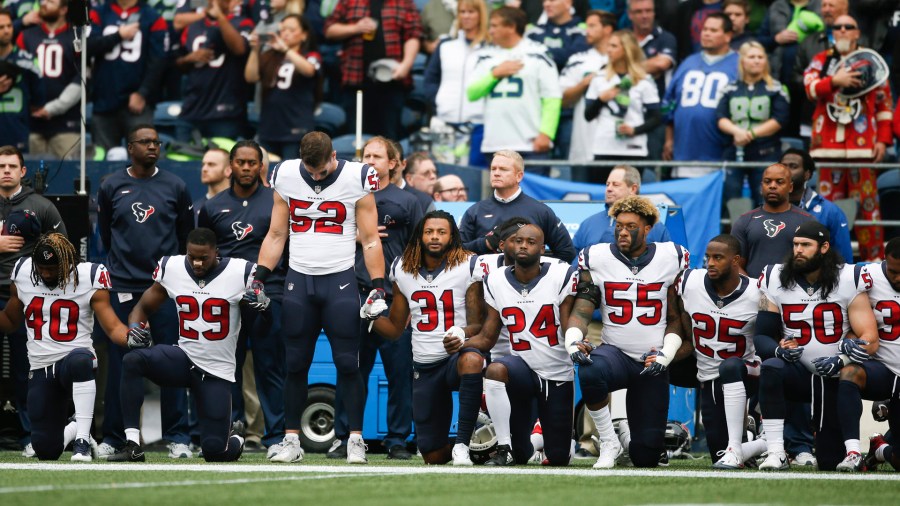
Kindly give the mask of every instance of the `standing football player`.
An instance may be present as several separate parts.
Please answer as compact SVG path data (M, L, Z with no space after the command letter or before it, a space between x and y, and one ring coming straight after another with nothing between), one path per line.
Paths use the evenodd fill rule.
M757 282L740 273L740 243L731 235L724 234L714 237L706 247L707 269L686 269L677 285L679 308L683 330L692 332L694 353L697 366L697 378L700 382L701 407L710 455L716 469L739 469L744 467L745 456L742 446L748 390L752 395L757 392L760 362L755 353L753 338L759 300ZM756 443L745 455L751 456L761 444Z
M231 427L231 394L236 368L235 351L241 328L240 302L251 282L255 264L236 258L218 258L215 232L209 229L199 228L189 232L187 239L187 255L161 257L153 276L154 283L142 296L129 315L130 325L138 324L133 332L151 335L145 327L149 317L171 298L177 307L180 325L178 345L157 345L147 349L133 350L124 356L120 390L122 411L127 441L123 449L109 457L108 461L145 462L144 452L140 445L140 417L144 396L144 377L161 386L188 388L196 398L203 456L207 462L226 462L238 460L242 452L244 439L238 435L229 435Z
M869 301L874 312L878 330L879 346L873 361L866 355L857 354L848 356L854 363L841 369L836 401L841 408L838 414L838 420L847 452L845 459L836 466L838 471L847 471L874 470L881 462L889 462L896 470L900 470L900 455L894 455L892 446L887 444L883 436L877 434L871 438L869 451L864 464L859 453L860 418L862 414L862 399L881 401L888 398L888 423L892 433L897 434L900 429L900 405L898 401L896 385L900 384L900 335L900 238L894 238L885 245L885 260L879 264L870 264L867 268L872 280L872 287L869 291Z
M497 359L487 368L485 386L486 393L499 392L499 396L486 396L487 404L498 439L497 453L485 464L503 466L527 463L534 451L530 437L536 413L540 419L544 438L543 450L549 465L562 466L569 464L573 420L574 386L574 369L572 361L561 341L563 335L562 322L568 321L578 280L577 269L567 264L540 260L544 248L543 231L534 225L525 225L505 241L515 248L515 264L493 271L484 280L484 294L488 307L482 331L466 345L482 349L493 347L502 326L507 328L511 345L511 355Z
M785 263L765 267L759 281L760 297L756 332L762 336L768 336L770 344L778 343L773 357L764 361L761 368L759 399L768 452L767 458L760 466L760 470L785 470L789 468L783 440L785 411L785 401L812 402L815 427L815 447L819 470L834 470L846 454L838 420L837 390L839 370L850 362L850 357L862 357L874 354L879 347L876 323L867 293L873 286L872 278L864 264L853 265L840 263L840 258L830 246L828 228L815 221L809 221L800 225L794 233L792 254ZM855 447L849 441L847 451L860 451L858 438ZM856 338L845 338L851 328ZM757 346L766 341L758 337Z
M595 245L582 251L579 260L581 271L578 292L565 337L567 350L574 361L579 363L579 381L587 409L597 428L601 446L600 454L594 468L613 468L626 445L635 467L656 467L665 448L665 435L669 398L668 364L690 355L690 345L682 346L680 316L677 311L675 280L689 262L688 251L671 242L647 243L645 238L659 218L658 210L647 198L630 195L610 206L609 215L615 218L616 243ZM615 433L608 405L610 392L628 388L626 407L631 438L620 442ZM584 337L593 312L598 306L601 310L603 322L602 338L603 345L595 349Z
M11 332L20 326L24 314L28 338L27 347L30 370L28 386L28 403L32 426L32 443L36 456L41 460L57 460L68 443L74 440L72 461L90 462L92 458L92 440L90 436L96 391L95 376L96 358L91 339L95 315L104 330L116 344L135 348L149 345L149 339L129 331L117 317L109 302L110 278L103 264L77 263L78 253L63 234L52 233L39 238L31 256L19 259L12 271L11 297L0 317L0 332ZM75 421L66 424L67 413L70 397L75 407Z
M386 308L384 284L384 257L377 227L377 209L373 192L380 186L376 170L368 165L337 159L329 136L320 132L310 132L301 139L301 159L287 160L276 166L271 173L270 185L275 191L270 226L260 250L255 279L245 295L248 302L257 309L264 309L269 304L264 284L279 261L289 235L289 264L282 307L282 336L285 348L286 372L284 393L285 411L285 435L280 452L271 458L276 462L298 462L304 455L299 440L301 417L308 395L308 375L320 331L324 328L332 349L332 355L339 378L350 431L347 452L347 463L367 463L362 431L365 391L358 365L360 318L375 319ZM367 304L361 309L354 267L357 237L361 244L365 265L374 288L367 297Z
M484 355L490 348L476 349L462 344L465 339L474 335L481 329L483 296L482 284L473 280L476 256L464 249L455 219L445 211L431 211L420 221L401 257L395 259L390 269L394 298L388 316L374 320L374 330L387 339L399 339L411 318L413 362L413 413L418 447L426 464L444 464L452 460L454 465L473 465L469 453L469 445L481 402ZM454 446L447 444L453 410L451 392L459 390L458 430ZM445 350L444 339L452 339L461 345L452 350Z

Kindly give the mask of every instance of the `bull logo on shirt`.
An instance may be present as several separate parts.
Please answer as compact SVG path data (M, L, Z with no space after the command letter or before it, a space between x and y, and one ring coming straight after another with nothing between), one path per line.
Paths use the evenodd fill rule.
M132 204L132 211L135 216L138 223L143 223L147 221L151 215L155 213L155 208L149 204L144 207L144 204L140 202L135 202L137 203Z
M771 219L766 219L763 223L766 233L768 237L773 238L777 236L780 231L786 227L786 223L780 222L776 223Z
M250 224L244 224L240 222L232 222L232 228L233 232L237 240L240 241L247 237L253 230L253 226Z

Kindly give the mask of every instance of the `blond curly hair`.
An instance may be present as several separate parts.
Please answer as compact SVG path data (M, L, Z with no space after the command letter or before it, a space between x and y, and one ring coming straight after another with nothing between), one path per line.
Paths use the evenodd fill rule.
M632 213L636 214L645 220L648 225L653 226L659 219L659 213L655 205L648 199L644 197L633 195L624 198L614 203L608 210L608 215L615 218L622 213Z

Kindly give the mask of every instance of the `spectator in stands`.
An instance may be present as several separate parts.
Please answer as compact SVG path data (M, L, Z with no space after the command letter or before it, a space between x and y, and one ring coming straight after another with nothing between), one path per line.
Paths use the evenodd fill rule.
M856 87L861 83L859 71L840 65L841 58L857 49L860 36L859 26L853 17L844 15L836 18L833 30L835 41L834 46L815 56L804 74L804 85L808 98L817 102L812 122L814 126L810 155L821 165L827 163L832 166L841 162L879 163L884 159L887 145L892 145L892 103L889 83L885 83L861 96L849 99L840 94L842 90ZM854 198L860 203L860 215L864 220L877 219L880 215L875 171L870 169L834 170L822 167L819 179L819 193L828 200ZM855 230L859 246L860 259L864 261L874 261L884 257L883 227L878 226L856 226Z
M345 110L350 118L355 117L356 103L356 90L364 91L363 110L363 132L384 136L390 139L402 139L401 117L406 95L412 83L410 74L416 55L419 51L422 32L420 16L412 0L386 0L376 3L366 0L345 0L338 3L325 25L326 39L333 41L343 41L343 49L341 53L342 86ZM385 59L393 61L391 71L373 72L372 63ZM381 5L381 10L371 9L371 5Z
M39 8L39 4L34 0L8 0L1 3L4 9L8 10L13 18L13 25L14 35L16 35L26 28L36 25L40 23Z
M818 221L827 227L830 233L830 245L839 252L843 260L848 263L853 263L853 253L847 217L837 205L825 199L814 190L809 188L807 184L812 178L816 168L815 162L808 152L793 148L785 151L779 162L791 170L793 187L789 200L794 205L812 215Z
M221 137L236 139L247 135L247 103L250 97L250 89L244 77L245 63L250 50L248 40L253 24L250 20L233 13L240 0L210 0L205 18L189 25L182 34L181 56L175 62L186 74L186 84L181 118L189 122L204 137Z
M768 15L758 38L770 53L771 75L788 86L790 95L794 97L802 97L802 89L791 80L794 64L800 41L809 36L813 36L824 29L824 23L817 13L821 12L821 0L775 0L769 8ZM782 126L786 135L797 135L799 131L800 101L796 100L791 106L790 123Z
M462 2L451 0L429 0L422 9L421 16L424 34L423 39L423 49L425 53L432 54L440 42L440 40L443 36L451 33L453 27L457 25L458 15Z
M660 101L655 83L643 68L644 55L631 31L619 30L609 38L608 51L609 64L593 78L586 94L585 120L597 122L592 146L595 160L644 160L648 154L646 133L652 130L661 123L659 105ZM598 177L592 179L599 183L606 181L611 169L597 167L593 171Z
M546 14L543 6L544 0L491 0L493 4L504 4L511 7L519 8L526 13L527 21L528 24L537 24L546 21ZM610 0L572 0L574 14L584 20L587 13L591 8L592 1L605 1L609 2ZM614 2L621 3L621 0L611 0Z
M460 233L466 249L481 254L498 252L499 238L492 233L497 225L512 217L519 216L525 217L543 230L546 244L557 258L570 262L575 258L576 254L569 234L562 222L548 206L525 194L519 185L524 176L524 161L521 155L513 151L501 150L494 154L490 167L492 195L468 208L460 221Z
M755 40L754 35L746 28L750 21L750 6L747 0L725 0L723 3L723 11L729 18L732 22L734 32L730 45L733 50L738 51L744 43Z
M401 188L411 192L415 195L422 206L425 213L429 212L429 208L433 209L433 188L438 176L438 170L433 158L427 152L415 152L408 156L405 161L405 166L402 170L402 181L400 187Z
M684 59L702 49L702 33L706 19L711 13L721 13L723 6L723 0L688 0L680 3L677 9L677 28L676 34L679 53L679 59Z
M255 32L258 34L275 34L280 31L281 23L287 16L291 15L304 16L305 0L270 0L266 1L258 0L254 0L252 10L250 17L254 22L256 26ZM311 27L305 32L311 35L315 35Z
M180 45L180 31L174 27L174 19L179 9L179 3L190 5L188 1L183 2L170 0L147 0L147 4L155 9L166 22L168 30L168 45L165 56L165 64L158 98L160 102L165 101L180 101L182 96L182 76L175 65L175 61Z
M109 253L107 264L113 287L110 294L111 305L119 318L124 322L146 289L153 283L152 276L158 261L163 257L184 252L188 232L193 228L192 201L184 181L180 177L157 167L161 144L156 129L149 125L138 125L129 133L127 147L132 165L109 174L102 182L98 194L98 227L103 245ZM119 390L123 356L129 350L112 344L106 339L108 350L107 384L105 394L105 415L103 425L103 440L98 452L100 460L105 460L125 443L125 437ZM161 425L163 439L169 441L169 458L189 458L193 455L189 447L185 389L161 388ZM175 344L178 339L178 319L174 304L166 304L149 319L154 343Z
M573 239L573 244L577 251L584 249L599 243L615 243L615 219L607 214L608 209L616 202L628 196L640 195L641 177L640 172L635 168L629 165L620 165L613 168L606 181L605 200L606 206L604 210L585 219L580 225ZM671 240L667 230L661 222L657 222L652 228L647 237L647 242L663 242Z
M581 18L573 14L572 0L543 0L544 14L536 25L530 25L526 31L526 37L547 47L558 71L564 70L570 57L576 53L584 51L590 47L585 39L585 25ZM573 127L573 109L568 107L562 109L553 149L553 159L567 159Z
M24 29L17 37L17 46L34 56L41 71L41 81L47 102L32 113L29 151L34 154L47 154L61 159L69 155L76 158L80 153L80 100L81 96L79 58L74 49L75 34L66 21L68 10L68 0L42 0L39 10L40 24Z
M266 50L260 54L263 44L258 33L249 34L251 50L244 69L244 76L248 83L261 82L262 98L259 128L257 134L260 143L283 159L298 158L300 138L315 127L315 109L321 98L322 91L321 60L309 22L301 16L292 14L282 19L280 32L267 37Z
M661 98L665 96L666 86L672 75L676 64L677 46L675 36L656 25L655 3L651 0L630 0L628 4L628 17L633 26L633 31L645 54L644 68L654 79L656 83L658 94ZM648 158L658 160L662 158L663 148L665 140L665 124L660 124L648 134Z
M587 121L584 116L585 94L592 80L607 62L607 45L610 37L616 28L616 20L613 14L605 11L592 10L587 15L585 25L585 35L587 43L591 46L588 50L573 55L560 74L560 86L563 92L562 103L564 110L568 109L572 111L573 118L568 160L574 163L593 161L592 143L595 123ZM573 167L573 180L587 182L594 168L583 167Z
M854 0L853 5L853 14L859 23L864 45L883 54L890 54L890 48L885 46L886 38L889 32L896 24L895 12L898 8L898 2L894 0Z
M544 46L524 37L525 15L521 10L505 6L492 11L489 23L490 37L496 47L485 50L485 54L479 56L471 83L467 89L468 99L473 101L485 98L485 134L481 149L486 155L502 150L517 150L523 158L535 160L549 158L560 117L561 95L556 67ZM541 167L533 172L545 175L549 173L549 167Z
M2 100L0 110L0 145L12 145L21 152L28 152L30 113L44 103L43 91L39 81L40 70L33 65L33 55L17 47L13 42L13 18L9 11L0 8L0 61L6 62L16 68L19 75L11 74L0 74L0 96Z
M92 101L93 107L91 126L93 143L104 149L120 146L127 135L136 125L151 123L154 115L154 107L165 66L167 27L166 23L153 8L136 0L111 0L96 6L90 13L91 29L87 43L88 57L93 58L92 75Z
M732 140L724 152L724 159L742 161L777 161L781 153L781 138L780 131L787 122L789 113L789 96L786 88L769 74L767 55L763 46L754 40L741 45L739 56L738 80L729 84L725 89L717 107L718 128ZM747 176L754 204L759 203L762 174L762 169L728 169L724 189L724 200L740 197L745 176Z
M663 157L668 160L721 161L725 140L717 125L716 110L720 94L727 84L738 79L738 55L729 47L732 30L730 18L720 12L713 12L708 15L703 26L702 41L703 50L687 58L678 68L667 90L663 104L664 110L669 111ZM677 167L673 172L674 177L694 177L707 174L714 169L687 167Z
M484 100L466 101L466 80L474 71L478 50L487 45L488 31L488 11L484 0L459 0L458 5L458 13L449 37L440 40L428 62L424 78L425 93L434 108L436 117L447 125L458 130L469 129L469 165L474 166L486 166L487 162L481 153L481 143L484 133L483 117Z
M52 203L29 187L22 184L26 169L22 152L13 146L0 146L0 224L0 294L0 307L5 307L10 298L11 274L18 260L27 256L31 256L41 234L56 232L66 235L66 228L58 211ZM35 453L30 442L31 427L27 407L28 378L30 367L27 351L27 338L24 322L17 330L5 336L0 335L0 346L4 337L9 339L9 357L6 362L12 382L16 412L24 433L22 443L24 447L23 457L34 457ZM12 23L8 11L0 11L0 42L4 39L8 27L10 40L12 36Z
M790 89L801 90L803 85L803 75L812 60L816 55L830 47L834 41L834 36L832 28L836 19L840 16L849 14L848 0L822 0L821 9L822 19L825 26L824 31L808 36L799 46L794 62ZM799 115L799 136L805 139L808 146L812 131L811 122L815 105L813 101L804 100L805 92L793 96L795 102L800 102Z
M461 178L455 175L445 175L437 179L433 188L433 197L435 202L445 201L450 202L463 202L468 201L468 190Z
M201 173L200 177L201 181L207 188L206 194L193 202L193 210L195 217L195 223L206 201L221 192L227 189L231 183L232 170L229 159L230 153L223 148L209 148L204 154L201 163Z

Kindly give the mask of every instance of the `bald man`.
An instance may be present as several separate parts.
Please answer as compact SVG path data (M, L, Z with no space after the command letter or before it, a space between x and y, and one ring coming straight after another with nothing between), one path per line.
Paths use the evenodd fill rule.
M432 195L435 202L445 201L448 202L463 202L468 201L468 190L461 178L455 175L447 175L441 177L436 180L433 186L433 191Z

